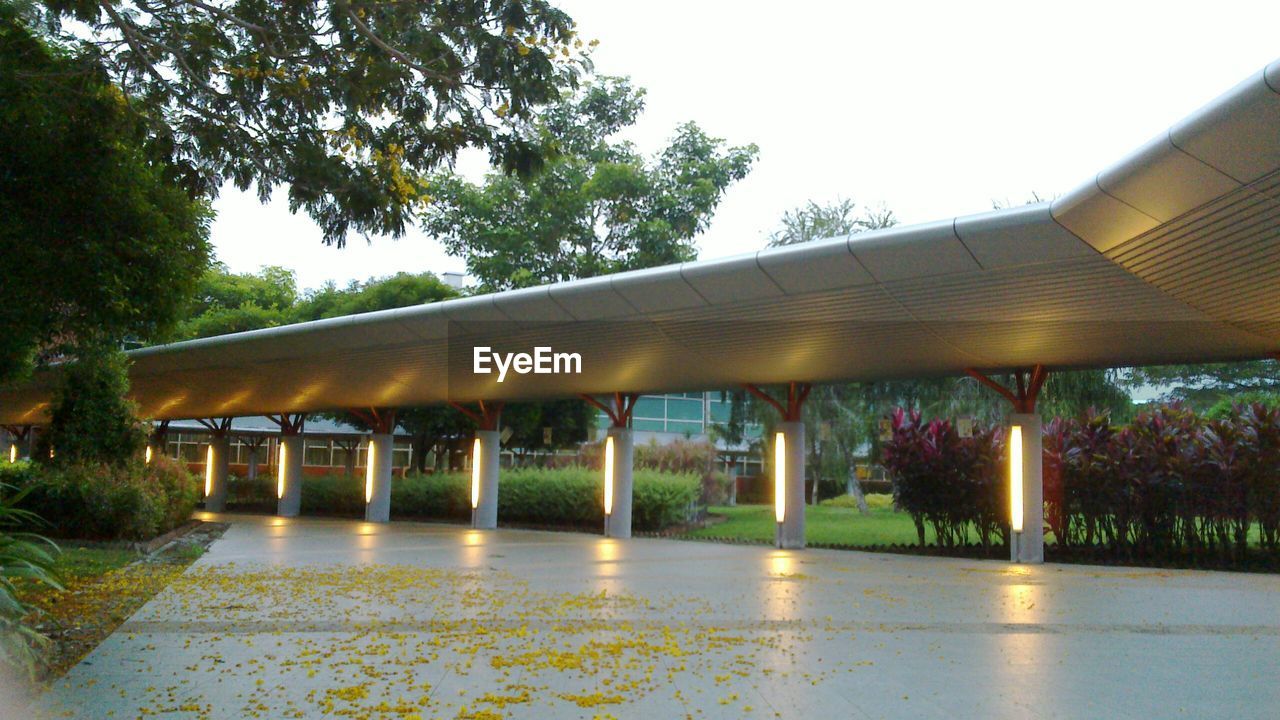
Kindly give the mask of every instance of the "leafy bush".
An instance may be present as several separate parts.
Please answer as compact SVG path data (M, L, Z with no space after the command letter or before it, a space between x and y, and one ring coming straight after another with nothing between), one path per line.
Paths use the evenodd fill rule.
M136 416L136 405L126 397L129 389L126 357L119 349L89 347L78 349L79 358L63 367L54 390L48 432L40 436L37 457L50 458L50 447L55 451L53 462L59 465L75 465L87 463L127 464L140 458L148 435Z
M501 472L498 513L501 520L510 522L578 527L598 527L603 521L603 489L599 471L579 466L560 468L525 468L505 469ZM637 530L659 530L686 520L689 507L698 500L699 482L695 475L666 473L650 470L635 470L633 477L633 528ZM464 521L470 517L470 474L409 475L392 483L392 512L399 516L445 519ZM304 500L311 491L308 485L303 492Z
M365 509L365 479L362 473L347 477L344 473L320 476L307 476L302 479L301 512L305 514L350 516L363 517ZM393 499L397 481L393 481L392 487ZM274 490L270 495L274 497Z
M1045 521L1060 547L1088 548L1092 553L1121 558L1216 558L1230 562L1246 559L1250 527L1258 526L1261 547L1274 554L1280 547L1280 409L1261 402L1234 406L1230 414L1207 419L1175 404L1138 414L1128 425L1113 426L1108 416L1091 410L1077 418L1056 419L1044 426L1044 475ZM968 444L956 436L946 421L921 422L918 415L905 416L899 411L894 418L894 439L886 445L886 466L893 476L897 501L915 520L922 542L925 523L935 526L941 546L959 543L966 528L1004 532L1007 522L1001 439L991 430L977 430Z
M25 493L20 507L42 517L49 526L49 534L56 537L103 540L146 540L174 528L189 519L198 497L198 482L180 465L165 458L158 458L149 465L138 460L124 465L84 463L51 465L25 464L0 476L0 480L17 486Z
M17 596L14 580L42 583L61 590L54 569L54 554L58 552L58 547L46 539L24 531L39 523L39 517L16 506L23 500L23 493L7 483L0 482L0 665L8 665L17 668L33 680L38 664L38 651L48 640L24 621L32 609ZM3 473L7 476L26 475L28 468L11 466Z
M996 427L975 427L971 437L961 438L951 422L944 420L923 421L918 411L907 414L898 408L892 417L893 436L882 448L884 464L893 479L895 504L913 517L920 545L925 545L925 524L932 525L939 545L947 548L966 544L970 529L975 530L983 547L989 546L995 536L1008 533L1008 519L1002 508L1007 507L1004 485L1000 480L999 470L1004 452L1002 431Z
M892 510L894 506L893 495L884 493L871 493L863 495L869 510ZM856 497L851 494L846 494L820 501L819 505L823 506L850 509L855 509L859 507Z

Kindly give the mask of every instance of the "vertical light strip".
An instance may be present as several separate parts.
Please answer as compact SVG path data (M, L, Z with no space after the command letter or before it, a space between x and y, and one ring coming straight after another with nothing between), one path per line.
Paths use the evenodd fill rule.
M472 471L471 500L471 505L473 510L477 508L480 497L481 440L478 436L474 441L473 446Z
M213 469L214 448L211 442L207 447L205 477L205 498L210 497L212 489Z
M366 461L366 479L365 494L366 504L370 503L373 495L375 452L375 442L371 437L368 446Z
M277 495L278 499L282 499L285 492L285 478L287 458L287 444L282 441L279 447L278 479L277 488Z
M614 485L615 481L614 446L614 440L613 436L607 436L605 443L604 468L604 509L605 515L611 515L613 505Z
M17 462L18 454L18 448L16 443L10 445L9 454L9 461L11 465Z
M1023 452L1022 427L1018 425L1012 425L1010 431L1010 438L1009 442L1011 522L1012 531L1020 534L1023 530Z
M145 448L144 457L144 462L149 465L152 461L152 457L153 453L152 446L148 444Z
M786 446L785 433L778 431L775 435L775 512L776 522L781 523L785 520L786 504Z

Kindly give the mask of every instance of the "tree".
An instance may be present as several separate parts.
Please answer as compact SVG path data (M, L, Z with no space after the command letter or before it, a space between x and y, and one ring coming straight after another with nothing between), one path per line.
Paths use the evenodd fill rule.
M179 325L175 335L178 339L201 338L282 325L291 322L291 316L298 298L294 271L278 266L265 266L257 273L231 273L225 264L215 263L203 275L186 318Z
M194 195L213 197L226 181L245 191L254 185L264 201L276 186L288 184L291 210L305 209L322 228L326 243L344 244L349 231L401 235L415 208L429 196L420 177L470 147L488 150L496 164L509 170L530 171L539 165L541 149L526 142L521 131L540 106L557 99L562 88L571 87L590 60L569 16L544 0L456 0L452 2L380 2L376 0L301 0L282 3L263 0L43 0L41 16L32 22L68 43L82 43L98 54L111 79L145 106L153 150L173 166L172 178Z
M1208 408L1222 398L1247 393L1280 393L1280 361L1260 360L1244 362L1174 365L1133 368L1125 379L1127 385L1134 389L1155 387L1164 389L1166 399L1180 400L1200 409Z
M597 412L580 398L554 401L518 403L506 405L502 412L502 426L511 428L512 434L508 442L509 446L518 448L524 453L536 451L551 451L562 448L576 447L588 439L588 432L594 421ZM552 428L551 442L545 442L544 430L548 427Z
M820 239L844 236L856 233L892 227L898 222L893 212L883 206L864 209L861 214L857 214L857 205L852 200L839 199L824 206L812 201L805 205L785 212L781 221L781 228L771 234L769 246L791 245Z
M118 349L100 346L82 347L78 350L76 359L64 366L53 394L48 432L40 436L38 457L60 464L72 464L83 462L123 465L131 461L139 462L148 434L137 418L137 406L126 398L129 387L126 356Z
M436 200L423 213L423 227L442 241L450 254L465 258L469 271L485 290L502 290L690 260L697 256L693 238L708 227L714 211L730 184L746 176L759 150L753 145L725 148L723 140L710 137L692 122L679 126L669 146L652 158L644 158L631 144L613 137L635 123L644 106L644 93L624 78L603 77L549 109L524 140L531 145L553 148L558 154L530 179L492 173L479 186L451 173L436 176L430 183Z
M207 262L209 209L167 181L173 167L152 158L147 149L145 123L132 102L110 83L95 60L47 44L25 28L12 5L0 2L0 278L0 381L14 380L30 371L36 360L57 357L79 344L112 343L129 336L142 340L163 336L179 317Z
M401 272L391 276L373 279L363 283L352 281L345 290L339 290L331 283L309 294L293 308L292 315L296 322L426 304L456 297L459 293L430 272L415 274Z

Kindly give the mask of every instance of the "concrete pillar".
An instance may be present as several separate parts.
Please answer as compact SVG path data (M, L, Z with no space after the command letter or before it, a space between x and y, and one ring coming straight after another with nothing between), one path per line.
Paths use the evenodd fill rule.
M303 473L304 448L302 435L281 435L279 442L280 450L277 472L278 515L284 517L297 517L300 513Z
M477 430L473 444L472 471L472 527L476 529L495 529L497 524L499 480L500 439L498 430Z
M1011 533L1011 561L1021 563L1044 563L1043 512L1043 465L1041 420L1038 414L1011 414L1008 419L1010 429L1009 436L1011 512L1016 526L1016 509L1017 489L1013 486L1016 457L1020 449L1022 529ZM1020 448L1015 448L1014 443L1020 435Z
M245 444L248 451L247 462L247 469L246 476L248 481L255 481L258 477L260 460L259 456L261 444Z
M365 486L366 512L365 521L385 523L390 521L390 510L392 467L393 436L388 433L375 433L370 436L366 461L366 482Z
M805 427L802 421L779 422L775 427L774 446L775 518L777 522L776 537L776 547L784 549L803 549L805 545ZM780 493L778 488L779 468L784 481ZM783 441L783 447L779 453L779 435ZM783 504L779 508L779 499Z
M211 437L206 456L205 481L205 510L212 512L225 512L228 488L229 438L224 435Z
M611 508L607 506L604 524L604 536L614 538L630 538L632 534L633 482L633 470L634 448L632 429L623 427L610 427L607 433L606 452L612 451L612 459L606 457L604 464L606 472L612 470L612 479L606 475L605 484L612 483L610 492Z

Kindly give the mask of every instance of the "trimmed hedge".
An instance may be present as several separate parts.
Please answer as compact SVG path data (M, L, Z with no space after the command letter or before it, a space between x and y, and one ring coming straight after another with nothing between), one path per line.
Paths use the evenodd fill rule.
M165 458L159 458L151 464L134 462L119 466L83 463L53 466L31 463L0 467L0 481L27 492L18 506L39 516L49 525L42 533L61 538L102 540L146 540L175 528L188 520L198 499L199 483L184 467Z
M603 490L599 471L575 466L560 468L517 468L501 470L498 513L500 521L532 524L577 527L595 527L603 522ZM412 475L392 480L391 511L397 517L467 521L470 517L470 475L466 473ZM686 473L669 473L652 470L635 470L633 478L633 528L640 531L654 531L687 521L690 506L697 501L700 490L699 477ZM364 510L364 478L360 476L331 475L303 478L302 513L307 514L360 516Z

